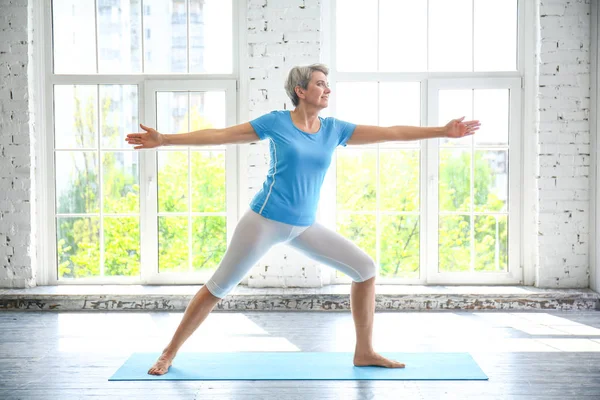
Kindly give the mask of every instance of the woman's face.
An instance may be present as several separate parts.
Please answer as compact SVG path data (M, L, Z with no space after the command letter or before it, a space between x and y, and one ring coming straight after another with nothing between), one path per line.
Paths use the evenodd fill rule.
M331 92L327 79L327 76L323 73L319 71L312 72L311 80L308 85L307 89L300 89L300 93L304 96L299 95L299 97L305 101L309 105L322 109L328 107L328 99Z

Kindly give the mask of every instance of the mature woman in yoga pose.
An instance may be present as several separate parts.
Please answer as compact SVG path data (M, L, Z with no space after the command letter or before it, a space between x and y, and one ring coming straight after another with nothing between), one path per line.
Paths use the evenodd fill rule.
M320 111L328 106L328 100L331 93L327 80L328 68L320 63L315 65L291 68L284 87L295 108L291 111L273 111L249 122L222 129L207 129L181 134L162 134L151 128L139 124L145 132L128 134L126 140L136 149L148 149L161 146L243 144L265 139L270 141L270 168L262 188L252 200L249 208L238 222L231 241L219 266L208 282L200 288L187 307L180 324L162 354L147 373L159 376L166 373L181 346L200 325L219 301L227 295L271 247L278 243L287 243L314 259L341 271L352 279L350 299L356 337L353 365L402 368L405 364L383 357L374 351L372 337L375 306L375 287L376 265L373 259L351 241L314 221L322 183L336 147L393 141L408 141L441 137L458 138L473 134L480 126L478 121L463 121L465 117L453 120L443 127L394 126L388 127L357 125L334 118L319 118Z

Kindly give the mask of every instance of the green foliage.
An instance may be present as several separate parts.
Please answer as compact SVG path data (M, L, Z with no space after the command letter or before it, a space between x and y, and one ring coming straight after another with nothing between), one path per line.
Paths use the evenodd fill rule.
M379 158L379 185L377 183L377 156L375 150L342 150L338 152L337 163L337 228L340 233L353 241L379 263L380 275L384 277L418 278L420 262L419 187L419 150L409 149L381 150ZM471 150L440 149L439 200L440 211L438 236L439 244L439 270L444 271L469 271L471 267L471 191L470 184ZM503 216L480 215L475 217L474 236L474 258L476 271L491 271L506 270L508 253L507 244L507 218ZM489 212L504 211L507 205L489 190L494 186L495 176L486 157L489 153L484 151L476 151L473 195L476 212ZM377 204L379 204L379 258L377 254ZM448 212L459 213L448 216ZM379 200L376 194L379 187Z

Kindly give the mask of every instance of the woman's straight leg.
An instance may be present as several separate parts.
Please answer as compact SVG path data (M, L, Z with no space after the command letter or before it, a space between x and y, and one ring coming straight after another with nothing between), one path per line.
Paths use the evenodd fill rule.
M155 364L149 369L148 374L161 375L167 372L179 349L206 318L220 300L238 284L246 274L274 244L282 242L289 237L291 226L266 219L250 210L249 209L236 226L232 239L218 268L208 282L202 286L187 306L182 319L171 340Z

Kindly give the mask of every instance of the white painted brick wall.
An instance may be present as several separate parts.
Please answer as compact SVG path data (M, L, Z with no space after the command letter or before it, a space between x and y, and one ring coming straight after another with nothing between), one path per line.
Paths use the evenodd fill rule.
M539 162L537 170L537 208L538 256L536 268L536 284L541 287L575 288L589 286L589 202L590 136L589 118L590 106L590 17L591 8L589 0L541 0L539 4L541 41L539 60L539 129L537 136Z
M537 284L542 287L587 287L589 272L589 195L590 143L588 119L590 108L589 76L590 16L589 0L536 0L540 8L541 51L538 56L540 79L539 96L538 169L537 227L538 235ZM0 0L0 287L21 287L34 285L35 253L30 251L35 243L34 209L35 187L32 172L36 165L30 137L34 137L30 117L32 97L28 98L31 51L31 28L25 28L31 12L26 0ZM319 61L320 2L316 0L249 0L248 7L249 97L250 119L272 110L293 108L283 89L283 82L289 68L296 64L306 64ZM251 271L249 281L250 286L276 285L319 286L328 270L321 271L315 263L284 245L273 249L260 264ZM250 199L260 187L268 168L269 155L267 142L251 145L247 162L249 173L248 192Z
M290 68L296 65L304 65L319 62L321 14L319 1L287 0L270 1L262 0L249 0L247 14L248 21L249 85L249 110L251 119L273 110L293 109L293 105L285 93L284 82ZM328 280L323 275L328 272L327 268L322 268L314 261L286 245L277 245L249 272L247 282L250 287L284 287L288 286L305 287L318 287ZM268 170L270 159L268 141L251 144L248 159L248 197L250 200L261 187Z
M27 0L1 0L0 5L0 287L29 287L35 285L35 273L32 267L35 263L35 228L32 224L35 198L32 188L34 165L35 160L31 158L30 125L30 104L28 90L28 79L29 57L31 53L31 34L28 23L31 13Z

